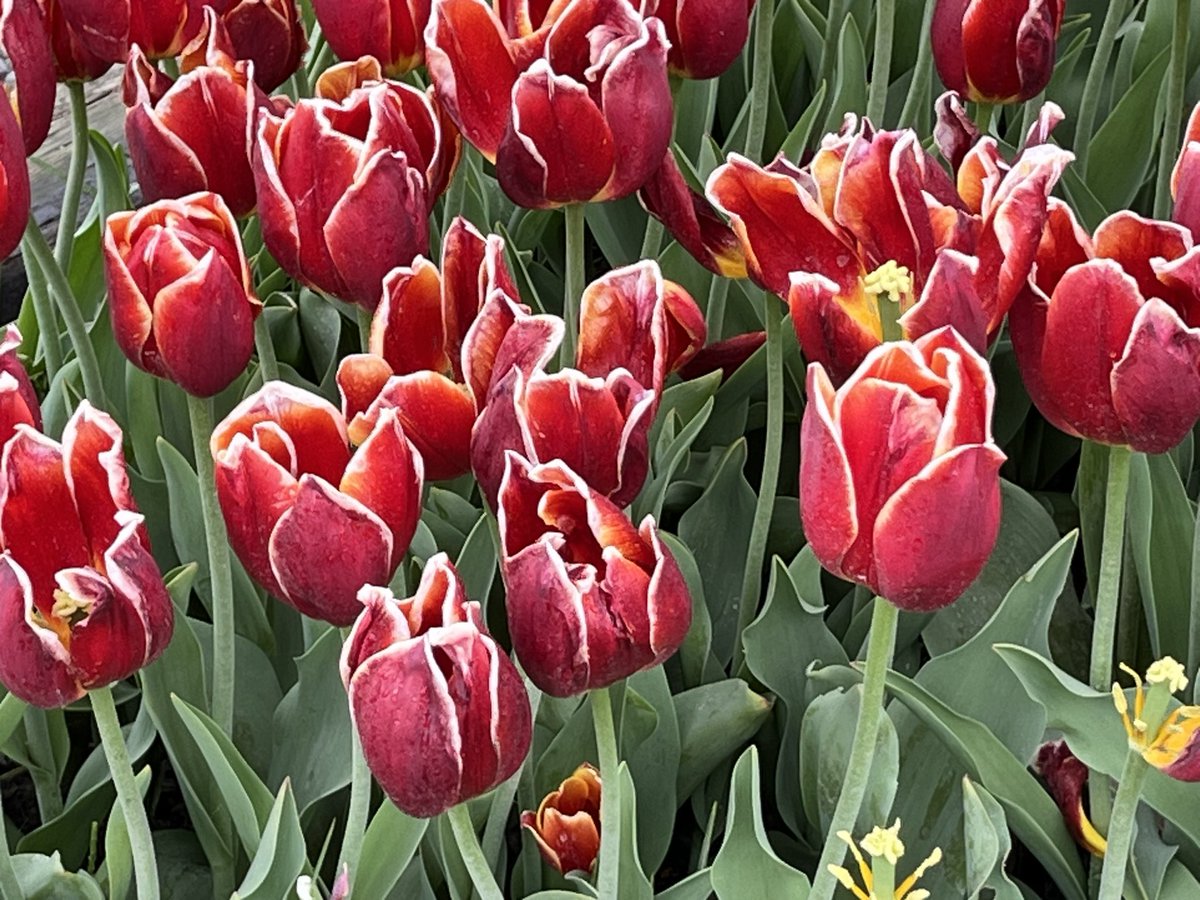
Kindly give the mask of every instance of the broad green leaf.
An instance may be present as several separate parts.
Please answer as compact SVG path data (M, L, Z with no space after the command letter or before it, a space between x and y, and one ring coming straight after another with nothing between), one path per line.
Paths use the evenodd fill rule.
M124 900L129 894L134 882L134 868L131 844L123 809L119 803L114 803L105 831L105 858L104 862L109 900ZM144 801L150 782L151 770L147 767L136 773L135 782L140 796Z
M655 896L655 900L707 900L713 895L711 868L706 867L683 879Z
M306 848L294 799L289 784L285 782L275 800L262 833L260 842L245 877L234 896L240 900L273 900L290 895L306 861Z
M357 873L352 873L352 889L361 897L386 897L399 880L415 854L428 825L428 820L408 817L389 801L385 801L372 818L364 838L360 865Z
M963 799L963 833L968 895L973 900L987 887L996 900L1021 900L1021 893L1005 873L1005 863L1011 850L1011 841L1004 812L999 803L984 789L965 777L962 781Z
M92 877L83 872L74 873L65 871L57 852L49 856L21 853L12 857L12 864L25 900L104 900L104 895L99 886Z
M681 754L676 796L682 801L692 794L715 769L720 762L727 758L755 735L771 711L772 701L754 692L740 678L732 678L700 686L676 695L674 701L679 727Z
M676 709L663 667L657 666L627 678L623 710L628 711L634 696L651 706L655 714L654 729L640 742L633 744L628 738L624 724L621 729L622 758L627 764L640 800L637 806L638 855L648 871L656 871L665 859L674 831L675 811L678 805L676 788L681 762L681 735L676 716Z
M834 59L833 91L823 133L836 132L841 126L844 114L851 112L860 114L866 108L867 94L867 66L861 33L852 16L847 16L843 21Z
M644 873L639 855L638 820L638 807L636 789L628 764L622 762L619 768L620 787L619 859L617 886L617 896L624 900L649 900L653 895L653 889L650 881Z

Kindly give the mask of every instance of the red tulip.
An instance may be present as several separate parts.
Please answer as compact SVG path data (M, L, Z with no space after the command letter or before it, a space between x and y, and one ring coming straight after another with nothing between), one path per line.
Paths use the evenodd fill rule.
M1025 101L1040 93L1049 83L1053 70L1057 43L1066 0L937 0L932 21L932 46L937 70L945 86L977 102L1006 103Z
M363 608L342 651L341 671L366 762L388 797L406 814L429 818L491 789L517 771L528 752L532 735L532 718L527 693L516 667L485 629L479 604L467 600L465 586L445 554L437 554L428 561L415 596L398 602L387 588L365 586L359 594Z
M1193 110L1188 122L1181 151L1172 173L1171 188L1174 203L1173 220L1189 228L1194 236L1200 232L1200 103Z
M90 80L101 76L114 64L124 61L129 48L131 4L135 0L35 0L41 9L41 22L50 40L58 81ZM5 0L6 10L11 3L14 16L33 18L29 3L25 0Z
M352 91L344 100L303 99L281 117L260 113L253 164L264 240L268 249L287 273L313 287L371 310L379 303L384 276L395 267L409 265L428 250L428 213L447 182L456 152L455 142L444 132L431 100L424 94L398 82L381 82Z
M800 498L804 532L820 564L837 576L863 584L901 609L929 611L951 604L980 573L995 543L1000 521L999 469L1005 458L991 436L994 385L986 361L951 329L945 328L910 343L889 343L873 349L855 373L836 391L819 362L808 366L808 399L801 430Z
M122 432L112 419L83 401L68 423L60 445L23 424L4 447L0 471L0 632L5 635L5 650L0 656L0 680L12 693L31 704L48 708L63 706L81 697L85 691L118 682L154 660L169 643L173 626L173 607L149 548L146 532L131 496L122 449Z
M295 0L189 0L189 15L186 33L189 41L201 27L205 7L214 9L230 36L236 59L254 62L254 78L263 91L273 92L297 71L306 49L304 29Z
M522 827L530 832L547 863L563 874L573 871L591 872L599 851L600 829L601 780L598 772L591 764L584 763L554 791L546 795L535 811L524 811L520 818Z
M280 382L270 382L239 405L215 428L211 442L219 498L232 546L251 576L268 592L307 615L342 627L353 622L362 608L356 596L362 584L388 583L402 560L420 517L423 468L394 411L382 413L373 432L352 453L343 416L322 398Z
M1013 309L1010 328L1014 348L1028 392L1041 413L1061 430L1101 443L1128 446L1145 453L1165 452L1183 439L1200 416L1200 252L1187 229L1171 223L1146 219L1125 210L1107 218L1096 230L1094 244L1081 232L1067 206L1056 205L1038 252L1034 280Z
M722 75L740 54L749 37L749 17L753 10L754 0L652 0L643 6L664 23L667 38L670 43L669 64L672 72L684 78L707 79Z
M173 381L194 396L209 397L227 388L245 369L254 347L254 321L262 308L255 295L237 224L224 202L216 194L200 193L177 200L163 200L137 210L117 213L108 219L104 242L105 269L116 341L128 358L142 370Z
M16 82L15 99L26 155L32 155L43 143L49 131L53 115L57 85L54 55L42 10L37 0L1 0L0 5L0 42L10 61Z
M1087 786L1089 775L1088 769L1071 751L1064 740L1044 744L1038 751L1034 764L1035 771L1045 779L1048 790L1059 807L1068 830L1078 845L1098 858L1102 858L1107 848L1107 842L1089 819L1084 808L1083 793Z
M185 27L188 17L188 0L130 0L131 15L129 40L130 46L137 46L150 60L177 56L185 44Z
M616 505L590 486L561 460L534 466L515 452L507 452L498 515L503 553L501 569L507 591L508 622L515 652L531 680L546 693L562 697L605 686L661 663L679 648L691 623L691 603L687 586L673 557L663 545L651 516L635 527Z
M14 434L17 425L27 425L39 431L42 426L41 411L37 396L29 377L17 355L21 342L21 336L16 326L11 324L6 327L0 342L0 447Z
M353 60L363 56L371 56L378 60L389 77L398 77L422 64L424 53L424 31L430 16L430 0L370 0L350 4L344 0L314 0L313 7L322 31L334 52L343 60Z
M0 90L0 259L7 257L20 243L30 219L31 189L25 154L24 138L12 108Z
M644 184L661 162L669 144L672 125L672 104L666 69L667 42L661 21L643 18L629 0L582 0L572 3L539 4L545 20L537 27L532 4L502 3L498 14L477 0L436 0L427 35L427 63L440 97L465 137L496 165L497 176L505 193L519 205L538 208L628 196Z

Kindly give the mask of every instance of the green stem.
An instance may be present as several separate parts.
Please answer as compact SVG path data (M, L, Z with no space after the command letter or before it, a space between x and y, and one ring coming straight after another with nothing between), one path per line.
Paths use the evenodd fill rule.
M585 282L585 261L584 250L586 223L585 218L585 205L576 203L564 207L566 242L566 262L564 286L563 316L565 324L565 333L561 351L561 365L565 368L573 365L578 338L580 304Z
M759 0L755 12L754 49L751 90L751 102L745 150L745 155L752 160L758 160L763 152L769 107L769 96L772 79L772 43L775 8L774 0Z
M259 366L263 383L280 380L279 370L277 358L273 344L265 309L260 312L255 322L255 343L259 361Z
M488 818L485 824L481 846L488 863L494 870L499 864L501 850L509 814L526 767L532 765L527 758L520 768L505 782L496 789L492 800ZM532 717L536 719L543 693L524 676L524 684L529 697Z
M651 216L647 218L647 225L639 258L643 260L654 259L658 257L665 231L663 224L657 219Z
M894 40L895 0L879 0L877 7L875 29L874 50L866 116L877 126L882 127L885 113L890 76L892 52Z
M1150 766L1137 750L1132 748L1128 752L1118 787L1107 837L1107 844L1099 890L1099 900L1120 900L1123 892L1126 868L1131 849L1136 814L1143 784Z
M976 104L976 111L975 120L980 133L984 135L991 134L995 136L995 127L998 123L998 117L996 114L996 104L988 102L982 101Z
M1084 173L1102 86L1109 69L1109 61L1117 35L1125 15L1128 0L1109 0L1108 6L1088 72L1076 122L1074 145L1077 172Z
M213 644L213 671L211 708L213 719L228 737L233 733L234 710L235 632L231 561L226 528L217 496L213 463L209 443L213 428L213 408L211 398L198 398L188 395L188 406L207 547L212 600Z
M761 480L750 535L741 593L734 644L733 673L739 672L743 658L742 635L756 614L762 587L762 569L766 551L766 544L777 491L782 447L784 403L782 306L774 295L764 295L767 357L767 410L766 439Z
M714 275L711 283L706 311L706 329L709 343L714 343L720 340L723 332L726 306L731 280L723 277Z
M158 900L159 886L154 847L147 814L138 789L127 748L124 740L110 686L90 691L91 704L119 802L123 811L132 852L136 879L138 900Z
M1190 0L1176 0L1174 29L1172 38L1169 73L1167 82L1166 107L1157 178L1154 213L1157 218L1166 218L1170 213L1172 204L1171 189L1171 177L1175 160L1180 148L1180 134L1184 117L1184 94L1187 72L1190 13Z
M503 900L504 895L498 886L482 850L466 803L460 803L446 812L461 856L469 874L475 890L483 900Z
M78 210L89 156L87 104L82 81L69 81L67 85L70 101L72 121L72 152L59 220L54 252L55 257L63 271L69 271L78 219Z
M839 831L853 831L865 795L883 709L886 675L892 660L899 614L897 608L882 598L876 598L868 644L859 710L850 757L838 802L826 836L825 842L815 875L810 900L831 900L838 881L828 872L828 866L840 862L846 847L836 836Z
M936 0L925 0L923 18L920 33L920 39L913 77L900 116L898 125L902 128L917 126L917 116L929 107L929 90L932 77L931 22Z
M366 353L370 352L370 340L373 318L373 314L369 311L362 307L356 307L357 321L360 339L360 347L362 352Z
M1095 598L1095 618L1091 650L1090 683L1094 689L1105 692L1111 687L1113 652L1118 610L1128 488L1132 453L1127 447L1110 447L1106 490L1100 566Z
M2 797L0 795L0 897L22 898L23 894L12 863L8 844L7 831L4 821Z
M357 874L369 813L372 782L372 777L364 756L360 737L357 728L352 727L352 764L350 801L338 868L339 872L345 869L349 871L352 883ZM349 641L350 629L342 629L343 641Z
M98 363L79 304L71 285L32 215L25 231L25 246L32 252L35 263L46 277L51 295L56 301L66 327L78 361L84 384L85 394L94 406L103 410L108 408Z
M37 264L32 250L22 243L22 251L29 289L35 316L38 326L46 373L48 382L52 382L63 363L63 353L58 319L47 287L46 278Z
M620 812L620 786L619 757L609 687L590 691L590 700L599 761L602 792L600 812L600 842L596 881L599 900L618 900L619 848L615 841L605 839L610 835L617 835Z

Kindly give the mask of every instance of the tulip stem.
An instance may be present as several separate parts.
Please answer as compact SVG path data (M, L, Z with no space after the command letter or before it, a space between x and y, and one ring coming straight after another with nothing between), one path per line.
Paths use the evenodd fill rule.
M370 353L370 341L373 319L373 314L369 311L361 307L356 307L357 321L360 339L360 348L363 353Z
M709 343L714 343L720 340L722 335L725 316L726 303L731 282L730 279L714 275L711 283L706 311L706 331Z
M876 125L882 127L886 110L887 96L890 78L892 51L894 39L895 0L879 0L876 9L874 49L867 108L867 117Z
M608 835L617 835L620 815L620 765L609 687L592 689L589 696L597 745L602 792L600 811L600 842L596 881L600 900L616 900L619 896L619 846L614 840L605 840Z
M58 320L47 287L46 278L35 260L33 250L23 242L22 249L29 290L40 335L47 381L51 383L63 364L63 353Z
M7 830L4 825L2 797L0 797L0 897L6 897L19 898L24 896L12 864L7 837Z
M580 202L564 206L566 255L563 312L565 332L561 350L561 365L565 368L574 364L578 335L580 306L585 277L585 205Z
M745 149L745 155L756 162L763 152L768 118L770 89L772 81L772 46L775 11L774 0L758 0L755 12L754 43L750 110Z
M349 870L352 885L357 872L370 808L372 777L366 762L357 728L351 727L352 747L351 793L340 857L338 871ZM343 642L350 639L350 628L342 630Z
M87 398L96 407L103 410L107 409L107 402L96 355L75 293L32 214L25 231L25 246L32 252L35 262L47 280L50 294L56 301L65 324L78 361Z
M899 614L898 608L881 597L876 597L868 642L860 703L851 752L837 805L831 820L813 882L810 900L830 900L838 883L827 867L840 863L846 846L837 836L838 832L853 830L866 792L883 710L886 676L892 662Z
M475 890L483 900L503 900L503 895L488 864L480 844L466 803L461 803L449 809L446 813L461 856L469 874Z
M769 529L777 492L783 436L784 395L782 347L783 321L782 307L775 295L764 295L767 363L767 412L766 435L761 480L750 535L737 618L732 673L738 673L744 657L741 635L753 620L757 610L762 588L762 571Z
M1190 13L1190 0L1176 0L1174 28L1172 39L1166 99L1163 137L1161 142L1154 208L1155 218L1165 218L1170 214L1172 202L1171 183L1175 159L1180 150L1180 133L1184 116L1184 95L1187 72Z
M1137 749L1130 748L1127 755L1114 802L1107 838L1107 847L1104 857L1099 892L1099 900L1119 900L1122 896L1128 859L1130 855L1136 814L1144 781L1150 767Z
M263 384L279 380L279 369L265 309L259 313L255 321L255 343L259 361L259 367Z
M67 85L69 95L72 119L72 153L64 192L54 250L54 255L63 271L69 271L71 262L78 217L78 210L89 156L87 103L82 81L69 81Z
M91 705L117 795L125 820L134 863L138 900L155 900L160 896L158 876L153 841L146 810L136 783L134 773L110 687L104 687L90 692Z
M1074 145L1077 169L1082 175L1086 173L1086 163L1102 86L1105 78L1110 69L1109 62L1117 35L1125 16L1128 0L1109 0L1108 6L1088 72L1076 122Z
M1109 447L1109 454L1100 565L1095 598L1095 616L1091 650L1090 683L1095 690L1106 691L1111 687L1113 651L1118 612L1126 514L1126 506L1132 453L1127 447Z
M932 55L931 38L932 26L932 17L936 4L936 0L925 0L923 18L921 26L918 52L914 72L900 116L898 124L900 128L917 127L917 118L929 105L929 91L932 75L931 59Z
M213 719L227 736L232 736L234 715L235 636L231 560L226 528L217 496L213 463L209 443L213 428L212 399L188 396L188 406L207 548L212 602L211 610L213 629L213 668L211 710Z

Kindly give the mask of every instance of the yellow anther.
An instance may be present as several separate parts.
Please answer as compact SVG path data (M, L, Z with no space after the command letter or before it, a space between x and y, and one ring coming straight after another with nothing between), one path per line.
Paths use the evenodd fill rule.
M857 900L872 900L873 895L865 892L858 886L850 872L845 867L830 864L827 868L830 873L837 879L839 883L853 894Z
M77 598L63 590L57 588L54 592L54 603L52 607L52 615L72 625L84 618L90 613L93 601Z
M904 852L904 845L899 836L900 822L898 818L893 826L886 829L876 826L861 842L862 848L873 858L883 857L894 867Z
M914 888L915 883L927 870L941 861L943 855L940 848L935 848L929 855L893 892L889 891L886 897L875 892L875 875L847 831L837 832L837 837L848 845L859 866L861 874L861 887L845 867L834 865L828 866L828 871L858 900L925 900L930 896L928 891ZM872 859L885 860L888 869L887 882L892 884L892 870L906 849L899 837L900 821L898 820L889 828L876 827L858 843Z
M897 264L894 260L890 260L862 278L864 292L878 296L887 295L892 302L902 304L911 298L913 291L913 281L909 268Z
M1149 685L1166 684L1171 693L1176 693L1185 689L1189 685L1184 666L1171 656L1167 656L1154 662L1147 670L1145 680Z

